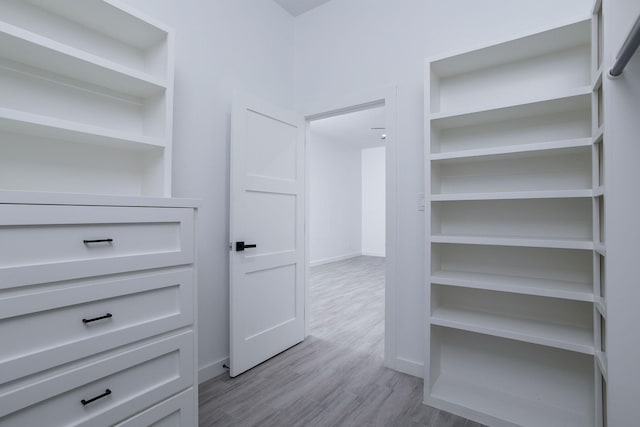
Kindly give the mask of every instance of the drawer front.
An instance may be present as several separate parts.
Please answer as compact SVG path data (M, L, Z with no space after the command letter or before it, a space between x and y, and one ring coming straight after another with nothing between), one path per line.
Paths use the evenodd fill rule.
M193 308L194 298L193 269L183 269L175 271L152 274L131 274L121 279L106 279L65 284L29 291L0 293L0 384L71 361L168 331L193 324L194 318Z
M132 417L121 423L117 423L115 427L188 427L197 425L197 396L193 387L143 412Z
M0 210L0 288L4 288L162 267L192 263L194 256L194 242L193 238L194 214L191 208L152 208L73 206L1 205Z
M194 385L194 357L193 332L185 332L135 347L90 363L73 367L58 375L23 386L16 387L11 391L0 394L0 426L102 426L113 425Z

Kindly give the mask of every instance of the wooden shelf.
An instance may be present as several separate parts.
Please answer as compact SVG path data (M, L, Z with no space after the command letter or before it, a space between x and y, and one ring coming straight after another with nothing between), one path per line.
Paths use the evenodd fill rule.
M486 193L461 193L439 194L432 194L430 199L434 202L444 201L489 200L507 200L530 199L544 199L567 198L588 198L594 195L593 191L588 188L583 190L565 190L543 191L500 192Z
M498 104L489 104L481 107L462 110L430 114L428 118L434 126L441 128L448 128L492 121L496 121L519 117L528 116L557 111L575 110L587 108L590 104L590 96L592 91L590 86L583 86L578 88L572 89L547 97L534 97L513 102Z
M607 357L606 353L597 351L599 352L595 353L597 365L600 370L605 381L608 381L608 374Z
M606 319L607 315L606 304L604 299L600 297L595 297L594 300L595 306L600 315Z
M593 250L594 246L593 242L579 239L557 239L541 238L519 237L503 237L481 236L459 235L431 235L431 243L451 243L460 244L483 245L510 246L548 248Z
M602 142L603 137L604 133L604 127L599 127L592 138L592 143L598 143Z
M603 67L602 64L601 64L595 74L591 84L592 90L593 91L597 90L602 84L603 71Z
M454 151L439 153L432 153L430 156L431 161L436 161L456 159L460 159L508 154L525 153L533 153L535 152L568 148L585 147L591 145L591 138L577 138L573 139L546 142L527 144L495 147L480 149Z
M548 405L532 399L525 399L499 389L494 389L457 378L452 374L442 374L432 387L431 398L426 401L427 404L437 403L439 407L457 414L468 414L469 410L474 412L474 417L489 425L505 425L505 421L517 425L561 426L566 427L582 427L590 425L592 421L588 415L570 411L559 405Z
M605 192L605 187L603 186L597 186L593 191L593 196L595 197L599 197L604 196Z
M0 21L0 56L15 62L109 89L127 95L132 95L142 97L149 97L166 91L167 83L147 74L142 73L96 56L46 38Z
M105 128L78 123L4 108L0 108L0 130L8 132L79 143L93 144L139 150L164 148L166 143L165 139L140 136Z
M438 270L431 274L431 283L435 284L507 292L529 295L533 295L579 301L591 302L594 298L590 283L573 282L564 280L554 280L493 274L471 272L455 272Z
M172 137L174 78L174 34L171 29L145 17L117 0L0 1L0 87L5 95L0 106L0 132L4 153L0 160L0 190L150 197L171 196Z
M539 319L534 320L523 318L507 317L499 314L468 310L459 308L439 307L433 310L431 316L431 323L436 325L526 342L587 354L594 355L593 336L593 331L571 325L544 322Z

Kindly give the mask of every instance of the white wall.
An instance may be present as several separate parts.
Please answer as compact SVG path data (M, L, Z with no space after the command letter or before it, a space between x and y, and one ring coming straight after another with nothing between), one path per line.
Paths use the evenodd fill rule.
M639 256L640 228L638 224L640 205L638 184L640 180L640 120L640 53L636 53L627 67L622 77L616 80L604 79L605 166L605 245L607 250L605 264L607 319L608 393L608 426L638 426L637 404L640 393L640 341L638 333L640 322L640 269ZM604 70L610 68L631 27L640 13L640 3L636 0L604 0L603 6L605 50L604 55Z
M293 18L272 1L260 0L188 0L124 0L142 12L171 26L176 29L176 68L174 116L173 193L175 197L192 197L202 199L197 231L199 312L199 361L204 378L222 371L222 362L229 356L228 331L228 183L229 117L233 88L240 87L268 101L283 107L291 107L293 99L292 83L293 73Z
M330 104L350 93L359 93L394 84L398 87L399 134L398 145L398 279L396 285L396 367L412 373L421 372L423 360L422 330L423 326L422 296L424 280L422 266L425 254L423 216L417 207L418 194L423 191L423 70L425 57L455 49L471 48L480 43L509 38L516 34L533 31L575 16L587 16L591 11L593 0L488 0L484 1L470 0L447 1L435 0L333 0L295 19L295 86L296 106L300 111L311 112L315 106Z
M362 186L362 254L372 256L385 256L385 186L385 147L376 147L361 150Z
M317 133L312 132L309 148L309 175L310 258L311 265L315 265L361 255L361 221L362 215L361 192L361 165L360 148L342 142L329 139Z
M434 0L334 0L294 20L272 1L264 0L122 0L177 29L176 82L174 128L174 196L202 198L198 229L199 293L199 354L201 366L218 368L219 362L228 356L228 152L230 103L233 88L240 86L272 103L308 112L313 105L329 103L347 93L354 93L397 83L399 94L399 183L398 187L399 277L397 284L397 353L400 359L418 365L422 363L422 262L424 258L422 213L416 207L417 194L422 192L423 63L426 56L491 40L500 39L589 12L593 0L485 0L461 0L453 2Z

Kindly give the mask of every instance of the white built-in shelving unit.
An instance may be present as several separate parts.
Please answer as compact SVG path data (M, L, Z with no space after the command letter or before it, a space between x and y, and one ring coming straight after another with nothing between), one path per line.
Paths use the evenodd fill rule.
M604 249L601 221L604 192L602 177L600 96L601 64L592 64L598 28L590 19L581 19L500 43L431 59L427 63L425 92L426 114L426 190L429 194L426 227L428 244L426 266L426 334L425 403L494 426L602 426L602 395L598 367L607 366L600 335L604 306L600 278Z
M167 197L171 195L171 162L173 83L173 32L162 25L130 12L126 7L111 0L62 0L50 1L28 0L3 0L0 5L0 117L0 190L10 190Z
M172 110L173 98L173 31L112 0L0 0L0 238L0 426L197 425L197 296L195 247L197 200L171 199Z

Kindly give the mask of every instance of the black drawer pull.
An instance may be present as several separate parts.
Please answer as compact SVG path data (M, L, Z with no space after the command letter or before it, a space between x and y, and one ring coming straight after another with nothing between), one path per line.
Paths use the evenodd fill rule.
M110 389L106 389L104 393L100 395L87 400L83 399L81 400L81 404L84 405L90 404L91 403L97 400L107 396L111 394L112 393Z
M107 313L103 316L97 317L89 319L82 318L82 322L85 324L105 319L111 318L114 316L110 313Z
M83 243L86 245L100 243L113 243L113 239L112 238L109 238L105 239L101 239L87 240L83 240Z

